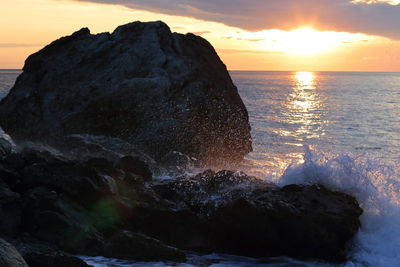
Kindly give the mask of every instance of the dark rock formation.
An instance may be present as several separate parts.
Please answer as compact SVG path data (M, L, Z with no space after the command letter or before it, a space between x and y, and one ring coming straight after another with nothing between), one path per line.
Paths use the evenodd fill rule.
M226 171L215 173L210 170L191 178L180 179L167 184L155 186L155 190L162 196L176 203L184 203L202 219L196 222L202 222L206 233L202 238L202 242L197 249L216 251L226 253L260 257L284 255L304 259L321 259L333 262L345 261L348 243L360 228L359 217L362 211L354 198L343 193L330 191L322 186L315 185L311 186L291 185L281 188L274 185L243 174ZM150 229L151 233L162 239L168 240L164 233ZM193 223L193 228L185 231L194 235L202 228ZM192 244L181 243L179 247L184 248Z
M24 258L29 265L29 267L90 267L91 265L86 264L84 261L76 257L72 256L60 251L55 252L51 251L38 251L25 254Z
M22 202L19 194L10 190L6 183L1 179L2 171L0 167L0 219L1 217L0 224L0 232L6 233L10 236L15 236L19 231L21 220L21 216Z
M359 227L359 217L362 211L353 197L318 186L308 186L292 185L281 188L277 186L243 174L229 171L206 171L193 177L183 177L172 180L157 181L152 178L145 164L132 157L122 157L112 162L103 158L94 158L81 162L65 158L50 151L26 148L18 152L11 152L0 160L0 234L12 239L25 235L72 254L100 255L117 258L144 260L164 260L183 261L185 256L179 249L201 252L219 252L260 257L277 256L289 256L305 259L320 259L336 262L345 260L347 246ZM34 264L56 262L64 257L73 265L75 260L57 251L35 250L25 258Z
M106 33L92 35L86 28L53 42L27 59L21 75L7 97L2 100L0 106L0 126L16 140L34 140L54 142L57 138L72 134L87 134L120 138L135 145L157 159L161 158L173 151L178 151L191 157L195 157L202 163L226 160L238 160L251 151L251 138L247 111L226 69L213 48L205 39L191 34L184 35L170 32L168 26L161 22L142 23L134 22L117 28L112 34Z
M0 137L0 157L4 156L10 153L11 153L12 149L12 145L9 141L5 139Z
M142 234L129 232L130 231L119 231L108 239L106 244L100 253L106 257L115 258L130 259L142 261L152 261L161 259L164 260L176 261L180 262L185 260L186 258L185 254L177 249L166 245L158 240L146 236Z
M0 238L0 266L5 267L28 267L27 263L25 261L20 254L15 248L15 247L10 244L4 240Z
M152 178L152 173L148 165L139 158L130 156L124 156L117 161L115 167L124 171L139 175L145 179L146 181L150 181Z
M47 244L30 239L16 241L16 247L30 267L91 267L82 260L76 257L53 248Z
M118 230L127 228L128 221L139 215L135 213L137 205L146 205L147 201L153 203L154 196L146 188L146 181L150 182L152 178L148 170L143 167L147 165L137 159L123 157L114 162L110 162L103 158L94 158L84 162L78 162L53 153L47 150L40 150L29 148L25 148L17 153L11 153L0 160L0 215L2 219L0 223L0 234L12 239L25 235L67 252L75 254L102 255L111 257L134 258L142 260L169 260L182 261L186 257L179 250L166 245L162 242L144 235ZM57 262L64 262L64 266L80 266L80 261L60 251L47 248L43 249L34 244L33 249L24 250L24 257L35 266L58 266ZM136 165L124 169L119 169L113 166L125 166L121 163L129 160L134 161ZM23 244L19 247L25 248L28 246Z

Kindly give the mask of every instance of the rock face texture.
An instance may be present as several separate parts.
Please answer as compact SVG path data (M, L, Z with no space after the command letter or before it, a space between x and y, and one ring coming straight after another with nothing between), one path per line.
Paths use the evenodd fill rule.
M183 35L171 32L167 25L162 22L152 22L148 23L134 22L117 28L113 33L104 33L92 35L86 27L69 36L55 41L27 59L21 75L7 97L0 102L0 126L16 140L53 141L62 136L81 133L119 138L135 145L157 159L173 151L179 151L204 163L216 160L238 160L251 151L251 138L247 111L224 65L211 45L203 38L190 34Z
M27 263L25 261L20 254L15 248L15 247L0 238L0 266L5 267L28 267Z
M93 267L87 264L82 260L76 257L63 252L53 248L47 244L31 240L27 240L22 239L14 242L17 249L19 251L26 262L30 267Z
M357 232L360 226L359 218L362 212L355 198L340 192L334 192L318 185L307 186L297 185L291 185L280 187L243 174L230 171L221 171L216 173L212 171L206 171L194 177L175 180L165 185L155 186L155 191L163 197L177 203L185 203L200 219L196 222L201 225L192 224L193 228L187 230L186 236L182 234L183 238L190 236L202 236L202 242L197 243L197 250L209 250L230 254L235 254L258 257L279 256L285 255L297 258L308 259L321 259L333 262L345 261L348 242ZM190 242L175 235L167 237L153 225L147 232L168 242L168 238L172 238L173 242L182 248L193 249ZM149 224L152 219L147 218Z
M0 235L15 240L16 246L30 266L84 266L81 261L65 253L153 261L185 261L185 250L208 253L217 252L259 257L288 256L303 259L319 259L335 262L345 261L347 248L360 226L359 217L362 211L354 198L339 192L334 192L318 185L307 186L293 185L280 187L241 173L229 171L206 171L195 176L184 176L168 180L158 180L152 177L145 163L133 158L122 157L113 162L103 158L84 159L83 161L71 160L50 151L26 148L19 151L11 151L0 157L0 217L5 221L0 224ZM128 162L136 163L126 168Z
M146 181L152 180L151 175L145 164L136 159L137 171L132 169L127 170L119 169L121 162L128 160L124 156L114 164L106 159L95 158L84 162L71 161L60 155L56 155L46 150L38 150L31 148L25 148L18 152L10 152L0 157L0 216L2 220L0 227L0 236L4 236L10 239L15 239L20 251L30 266L83 266L81 261L69 255L51 248L60 249L72 254L100 255L117 258L145 260L170 260L181 261L185 260L185 254L177 249L166 245L161 241L144 235L122 230L128 228L129 220L135 220L136 207L140 205L157 204L154 200L156 196L146 189ZM36 243L46 243L44 247ZM61 261L65 265L58 265Z

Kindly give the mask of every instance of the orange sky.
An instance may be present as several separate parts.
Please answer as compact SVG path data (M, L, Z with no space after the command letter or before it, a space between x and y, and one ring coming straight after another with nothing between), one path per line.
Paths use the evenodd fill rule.
M142 10L136 10L121 6L90 3L65 0L1 0L0 17L0 68L22 68L24 59L29 55L53 40L71 33L83 27L89 27L93 33L111 31L119 25L137 20L145 21L162 20L169 24L172 30L183 33L192 32L201 35L212 43L230 70L280 70L315 71L400 71L400 41L393 40L386 37L365 34L328 31L318 31L318 25L300 25L303 29L284 30L274 29L268 29L252 32L220 23L179 16L166 15Z

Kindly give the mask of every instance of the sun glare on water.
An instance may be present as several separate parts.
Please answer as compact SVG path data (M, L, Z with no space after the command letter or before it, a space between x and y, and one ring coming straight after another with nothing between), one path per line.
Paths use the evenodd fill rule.
M310 89L315 89L315 87L313 85L315 81L315 75L313 72L309 72L301 71L300 72L296 72L294 76L298 84L302 86L302 87L306 86Z

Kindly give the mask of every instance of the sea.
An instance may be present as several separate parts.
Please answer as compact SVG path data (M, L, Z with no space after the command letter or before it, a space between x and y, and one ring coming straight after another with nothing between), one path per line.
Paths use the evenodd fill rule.
M246 158L243 164L229 167L281 185L292 184L322 184L332 189L349 193L357 198L364 211L361 217L361 229L354 239L349 252L349 261L339 265L332 265L321 262L305 262L287 258L279 258L264 260L228 255L213 254L203 256L191 254L187 263L158 262L147 263L117 260L98 257L80 257L94 266L129 266L162 267L170 266L189 267L195 266L220 267L234 266L247 267L274 266L400 266L400 73L354 72L286 72L264 71L230 71L231 76L248 110L253 138L253 151ZM21 72L20 70L0 70L0 98L5 96ZM0 131L0 135L7 135Z

